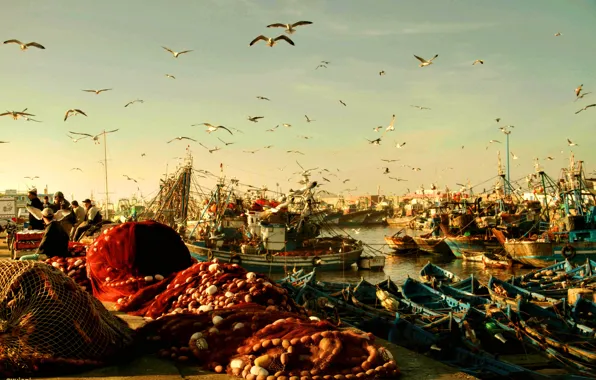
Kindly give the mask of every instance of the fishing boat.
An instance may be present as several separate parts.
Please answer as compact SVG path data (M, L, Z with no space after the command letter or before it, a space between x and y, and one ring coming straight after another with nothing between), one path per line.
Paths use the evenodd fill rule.
M419 249L429 253L440 255L448 256L452 254L451 250L445 241L445 238L439 237L430 236L430 234L414 237L413 238Z
M482 254L482 263L485 268L491 268L508 269L513 267L513 260L487 252Z
M312 269L334 271L349 269L360 260L363 250L363 243L347 236L320 237L321 226L308 218L314 212L312 205L316 204L314 197L314 189L318 183L309 181L309 174L305 172L301 183L305 184L301 189L288 193L283 201L262 212L249 212L246 221L239 225L230 223L229 218L235 218L232 212L228 212L234 188L234 183L226 184L221 178L205 206L197 224L189 234L186 243L191 253L206 257L210 260L214 258L224 262L237 263L249 270L262 273L273 272L286 272L293 268L308 271Z
M482 258L485 252L481 251L477 251L461 250L461 254L462 258L464 261L475 262L482 262Z
M596 195L586 184L582 161L575 161L572 153L569 168L563 170L562 178L557 182L556 190L565 212L565 218L558 223L547 214L547 221L553 222L555 230L545 231L541 234L518 239L507 239L503 235L497 236L503 243L507 255L524 264L539 268L546 267L558 261L568 260L579 263L583 262L587 259L596 260L596 206ZM554 182L541 170L539 173L543 180ZM567 231L555 231L563 228Z
M449 236L445 237L445 242L449 247L451 251L456 258L463 258L464 251L479 252L494 251L503 250L498 240L492 238L488 239L483 235L473 235L467 236L463 235L461 236Z
M519 299L530 301L544 308L549 308L563 305L564 301L556 299L515 286L491 276L489 280L487 288L493 301L502 307L517 307Z
M454 283L462 281L459 277L448 271L438 266L433 264L429 261L420 271L420 276L421 280L425 282L448 283Z
M403 297L425 308L427 308L440 313L448 313L452 312L457 313L465 313L471 307L469 303L460 301L460 300L451 296L436 290L426 285L408 277L402 286L401 291ZM473 295L464 297L468 299L474 299L474 302L481 303L480 298Z
M418 250L418 246L412 237L408 235L400 235L403 231L403 229L390 236L385 236L384 239L390 248L395 251L396 254L401 254L410 253Z
M515 311L510 313L512 322L520 327L519 331L530 338L535 344L543 349L548 348L558 353L558 358L564 359L565 363L572 366L583 374L593 376L596 366L596 340L593 329L581 325L571 324L552 311L543 309L525 300L519 300Z

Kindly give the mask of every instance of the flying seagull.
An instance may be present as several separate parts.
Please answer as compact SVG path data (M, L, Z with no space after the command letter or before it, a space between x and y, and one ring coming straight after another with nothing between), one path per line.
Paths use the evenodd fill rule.
M512 151L511 153L512 157L514 160L518 159L518 155L517 157Z
M218 138L221 142L225 144L225 146L231 145L235 143L231 142L226 142L220 138L218 136Z
M411 105L411 107L417 108L421 110L430 110L432 109L427 107L415 105Z
M488 142L491 143L501 143L501 142L497 140L492 140L492 139Z
M173 139L167 142L168 143L170 143L176 140L180 140L178 141L185 140L189 140L195 142L196 142L196 140L189 137L186 137L182 136L180 137L176 137Z
M83 172L84 171L80 168L77 167L69 169L72 171L75 170Z
M338 101L342 104L342 105L347 106L347 104L341 100Z
M83 90L81 91L95 93L97 95L101 93L102 92L113 90L110 88L108 88L106 89L95 90L91 89L87 90Z
M130 176L123 174L123 178L124 176L127 180L134 181L136 183L138 183L136 179L130 177Z
M383 70L379 72L379 76L382 76L386 74L384 70Z
M558 32L553 35L556 37L563 35L559 32Z
M136 99L136 100L131 101L127 103L124 107L127 107L135 103L140 102L138 103L143 103L144 101L140 99Z
M209 133L211 133L219 129L223 129L227 131L232 135L234 134L229 130L229 129L224 126L220 125L221 126L215 126L209 123L204 123L200 124L195 124L191 126L202 125L204 125L208 127L208 128L206 131Z
M267 130L265 131L268 132L274 132L275 130L276 129L280 126L278 125L274 127Z
M495 120L498 124L500 122L501 118L496 118Z
M79 138L75 138L67 134L65 135L67 136L75 143L79 141L80 140L90 137L93 137L89 135L87 135Z
M577 98L573 101L577 101L579 99L583 99L583 97L589 94L591 94L591 92L585 92L581 94L575 97Z
M26 109L24 110L19 112L17 111L7 111L4 113L0 114L0 116L5 116L10 115L12 116L14 120L16 120L20 117L22 117L24 118L28 116L35 116L35 115L27 113L24 112L28 109Z
M328 61L321 61L321 63L325 65L329 65L331 63Z
M402 144L398 143L396 144L396 148L401 148L406 145L406 142L405 142L401 143Z
M309 123L315 121L317 120L311 119L306 115L304 115L306 119L307 122Z
M242 152L253 154L259 151L259 149L255 150L245 150Z
M267 46L272 47L280 40L284 40L285 41L291 45L295 45L293 41L288 37L284 35L281 35L275 38L270 38L263 35L260 35L254 39L250 42L249 46L252 46L257 42L261 40L266 42Z
M547 156L546 159L549 160L553 160L555 159L551 156Z
M252 122L256 122L255 123L259 121L259 119L265 118L262 116L248 116L248 120Z
M384 127L383 126L376 126L378 127L373 127L373 129L376 133L377 132L381 129Z
M260 96L256 96L257 99L270 101L270 99L266 97Z
M583 84L581 84L574 90L575 92L576 97L580 95L580 91L581 92L583 88Z
M274 146L272 145L266 145L268 146L264 146L263 149L270 149Z
M322 67L322 68L326 68L328 67L324 64L319 64L315 69L315 70Z
M165 74L165 76L171 79L176 79L176 77L170 74Z
M438 54L437 54L429 60L428 61L418 56L415 55L413 56L421 62L419 66L419 67L423 67L431 65L433 63L432 61L438 57Z
M94 136L90 134L86 133L81 133L77 132L69 131L69 133L84 136L89 137L93 140L95 144L99 144L99 137L103 135L105 132L105 134L115 132L119 130L120 129L117 129L113 130L102 132Z
M567 139L568 145L571 146L579 146L579 144L575 143L574 143L569 139Z
M173 55L174 58L178 58L179 55L187 53L192 51L194 50L187 50L179 52L176 52L166 47L162 46L162 48L169 52Z
M305 25L309 25L313 23L309 21L299 21L292 24L275 23L273 24L267 25L267 28L278 27L280 27L285 28L285 32L288 34L292 34L296 31L294 27Z
M27 176L25 177L24 178L32 180L40 178L41 177L35 176L33 177Z
M64 121L65 121L69 118L67 117L78 115L76 114L81 114L87 117L87 115L86 113L79 109L68 109L65 114Z
M10 143L8 141L0 141L0 144Z
M381 161L388 162L388 163L400 161L396 159L381 159Z
M40 122L42 121L36 120L27 116L23 116L23 118L27 121Z
M389 174L390 172L389 168L387 167L385 167L383 173L384 174Z
M478 63L483 64L484 64L484 61L480 59L476 59L473 63L472 65L474 65Z
M395 117L396 117L394 113L392 116L392 119L389 125L388 126L387 125L386 132L391 131L395 130L394 129L394 127Z
M294 153L303 155L305 154L301 152L296 150L288 150L287 153Z
M373 140L365 139L371 144L376 145L380 145L381 141L381 138L378 138Z
M407 181L407 180L399 178L389 176L387 177L393 180L400 181Z
M282 125L285 127L289 128L293 126L292 125L288 123L283 123Z
M586 110L591 107L595 107L596 105L596 104L591 104L589 105L588 105L584 107L576 112L574 113L577 114L581 112Z
M45 47L40 44L36 42L23 43L20 41L15 39L11 39L3 42L5 44L14 43L20 45L20 49L23 51L28 49L30 46L35 47L41 49L45 49Z

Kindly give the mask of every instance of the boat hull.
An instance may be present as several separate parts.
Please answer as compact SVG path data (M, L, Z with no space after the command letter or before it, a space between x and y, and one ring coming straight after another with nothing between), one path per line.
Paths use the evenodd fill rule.
M391 236L385 236L384 238L389 248L395 251L410 251L418 249L417 245L413 239L406 239L405 241L403 237L399 238L395 238Z
M270 261L268 261L267 255L247 254L217 250L186 243L186 245L192 254L204 257L209 257L210 253L215 258L222 262L238 262L244 268L250 271L265 273L274 272L286 272L295 268L298 270L310 271L315 268L318 271L335 271L348 269L360 259L363 249L359 248L344 253L328 254L317 256L277 256L273 255L269 257ZM315 263L319 260L319 266ZM231 259L233 255L236 259Z
M462 259L465 261L474 262L482 262L482 258L484 254L483 251L473 251L463 250L461 251L462 255Z
M456 258L463 258L463 254L462 251L480 252L496 250L502 248L498 241L494 240L487 240L482 237L463 236L459 237L449 237L445 238L445 242L449 247Z
M450 248L447 244L443 238L429 238L413 237L413 238L417 245L419 249L431 253L441 255L451 255L452 253Z
M389 226L393 227L402 228L410 228L416 225L412 222L414 222L414 218L410 217L398 217L396 218L387 218L386 221L387 222Z
M503 244L508 256L514 260L523 264L538 268L544 268L558 262L566 260L562 253L563 249L568 243L545 242L535 241L508 241ZM574 263L584 263L587 259L596 260L596 242L573 242L568 244L575 249L575 255L568 260Z
M338 222L339 226L347 226L370 225L379 225L386 224L386 211L364 210L344 214L340 216Z

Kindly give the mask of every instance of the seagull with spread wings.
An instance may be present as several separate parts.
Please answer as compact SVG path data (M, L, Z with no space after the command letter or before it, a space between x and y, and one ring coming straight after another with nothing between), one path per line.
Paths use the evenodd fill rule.
M585 92L581 94L575 97L577 98L574 100L574 102L580 99L582 99L589 94L593 93L591 92Z
M76 170L82 172L84 171L80 168L76 167L70 169L71 171Z
M107 89L92 90L94 89L83 90L81 90L85 92L96 93L94 94L98 95L102 92L104 92L112 90L111 88L105 88Z
M381 141L381 138L379 138L372 140L366 139L370 144L375 145L380 145Z
M307 123L309 123L315 121L317 120L311 119L307 116L309 115L304 115L306 119Z
M29 179L33 181L35 179L41 178L37 176L32 177L30 176L26 176L23 178Z
M297 150L288 150L287 153L293 153L303 155L305 154Z
M340 100L339 101L343 106L347 106L347 105L344 101Z
M571 146L579 146L579 144L575 143L574 143L569 139L567 139L568 145Z
M83 115L87 117L87 115L86 113L79 109L68 109L65 114L64 121L65 121L71 116L75 116L79 114Z
M4 144L9 143L9 141L0 141L0 144Z
M267 25L267 29L268 28L278 27L285 28L285 33L289 34L293 34L296 30L295 31L295 27L305 25L309 25L313 23L310 21L299 21L292 24L275 23L273 24Z
M198 142L194 139L189 137L181 136L180 137L176 137L166 143L170 143L176 140L180 141L183 140L189 140L194 142Z
M123 174L124 177L128 180L132 181L136 183L138 183L136 179L130 177L130 176Z
M411 107L417 108L421 110L430 110L432 109L427 107L415 105L411 105Z
M399 178L389 176L387 177L393 180L395 180L399 182L400 181L407 181L407 180Z
M91 135L87 135L79 138L75 138L67 134L65 135L67 136L75 143L79 141L80 140L87 138L92 137Z
M263 35L259 35L254 39L250 42L249 46L252 46L257 42L261 40L266 42L267 46L272 47L277 44L277 41L283 40L293 46L295 45L293 41L288 37L284 35L281 35L275 38L273 38L267 37Z
M234 144L234 142L226 142L220 138L218 136L219 141L221 141L226 146Z
M431 58L432 59L426 60L416 55L413 56L420 61L419 67L424 67L428 66L432 64L434 59L438 58L438 54L437 54Z
M254 150L245 150L242 152L253 154L259 151L261 149L258 149Z
M275 130L275 129L279 128L279 125L277 125L274 127L266 130L266 132L274 132Z
M259 121L259 119L263 119L265 117L261 116L248 116L248 120L252 122L256 122L255 123Z
M116 132L120 129L113 129L115 130L105 131L100 133L96 135L95 136L87 133L81 133L77 132L69 131L69 133L84 136L89 137L93 140L95 144L99 144L99 137L103 135L109 133Z
M163 49L169 52L173 55L174 58L178 58L179 56L179 55L187 53L192 51L194 50L185 50L180 52L176 52L166 47L162 46Z
M129 102L124 106L125 108L129 106L138 102L139 103L144 103L144 100L140 99L137 99Z
M208 133L211 133L219 129L223 129L227 131L232 135L234 134L229 130L229 129L224 126L220 125L221 126L215 126L209 123L203 123L199 124L194 124L190 126L204 125L208 127L209 128L205 131Z
M266 97L262 96L256 96L257 99L261 100L265 100L270 101L270 99Z
M165 74L165 76L171 79L176 79L176 77L170 74Z
M395 114L393 114L392 117L392 119L390 123L387 127L385 131L386 132L393 131L394 129L395 118L396 118Z
M35 47L39 49L45 49L45 47L40 44L36 42L23 43L20 41L16 39L12 39L2 42L5 44L13 43L19 45L21 50L24 51L28 49L30 47Z
M482 64L483 66L484 62L484 61L480 59L476 59L473 63L472 65L476 65L478 63Z
M16 120L20 117L27 118L25 117L31 116L35 116L35 115L28 113L24 112L28 109L27 108L22 111L7 111L3 113L0 114L0 116L5 116L9 115L14 119L12 120Z
M596 104L591 104L589 105L588 105L584 107L576 112L575 113L575 114L579 114L581 112L586 110L591 107L595 107L596 105Z

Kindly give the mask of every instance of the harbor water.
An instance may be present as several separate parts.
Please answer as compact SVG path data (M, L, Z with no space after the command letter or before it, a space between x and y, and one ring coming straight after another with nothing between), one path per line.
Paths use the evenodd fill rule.
M357 283L362 278L372 283L377 283L388 278L399 284L403 283L408 276L418 280L420 269L429 261L436 264L462 278L473 275L483 282L487 282L491 275L500 279L507 279L514 276L526 273L532 269L515 266L509 269L485 268L482 263L466 261L450 256L439 256L421 252L398 256L392 254L392 250L385 244L384 237L393 235L401 229L387 226L373 226L375 227L343 228L345 232L354 238L362 241L367 247L364 252L375 250L376 255L382 253L386 255L385 267L383 271L357 270L347 270L340 272L317 272L317 279L324 281L337 282ZM407 230L409 236L415 236L418 231ZM272 278L276 279L283 276L271 274Z

